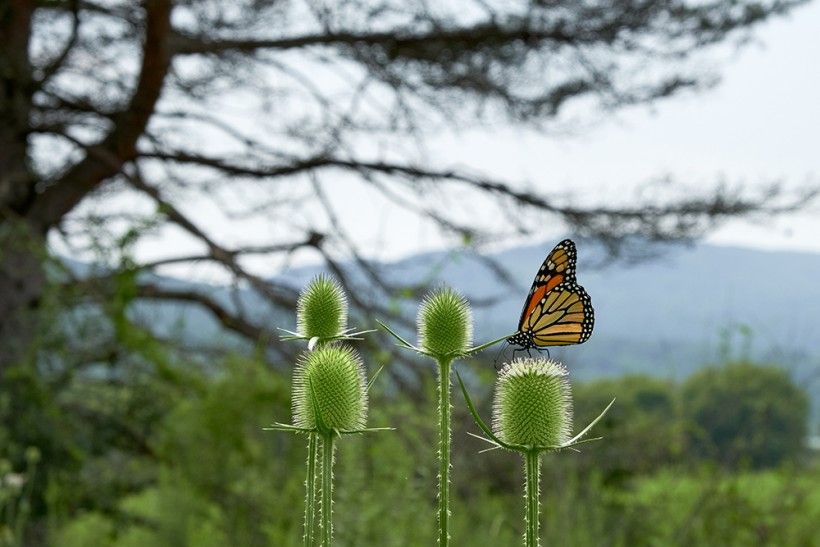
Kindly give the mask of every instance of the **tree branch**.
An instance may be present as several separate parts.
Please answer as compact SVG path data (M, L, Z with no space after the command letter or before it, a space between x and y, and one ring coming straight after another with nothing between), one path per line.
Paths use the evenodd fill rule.
M137 296L141 298L161 300L174 300L192 303L203 307L207 310L226 328L241 335L249 340L269 346L277 346L271 333L255 325L241 317L231 312L224 306L208 296L195 290L177 289L165 287L156 284L142 282L137 285Z
M412 28L395 28L384 32L338 31L268 39L243 38L218 39L176 31L172 41L173 52L180 55L207 54L234 52L250 53L260 50L283 50L321 46L326 47L373 47L384 53L383 60L389 62L403 59L445 63L461 55L477 51L502 51L505 45L517 45L533 49L545 43L557 45L610 45L620 42L628 44L630 31L656 32L661 36L665 36L663 25L653 28L652 21L664 22L670 29L680 26L679 33L668 32L668 39L680 38L688 33L699 35L699 44L711 43L738 28L745 28L774 14L784 13L806 0L794 0L765 4L748 2L731 11L721 3L690 4L658 2L625 2L617 6L577 6L577 12L572 17L555 15L555 9L549 6L533 6L523 13L509 13L504 17L493 17L471 25L451 26L428 15L425 26L433 30L422 31Z
M777 214L796 210L818 194L816 188L776 201L784 197L775 186L756 196L728 190L720 186L712 193L668 199L662 204L641 200L633 205L601 206L581 206L554 201L535 191L517 188L510 184L457 169L435 169L411 164L339 158L325 155L294 159L290 164L245 166L226 162L223 158L206 157L183 152L154 152L143 155L148 158L207 167L226 174L262 179L274 179L302 173L312 174L321 169L341 169L358 172L366 181L375 173L401 180L416 193L422 192L419 181L431 181L464 185L480 193L491 194L504 198L512 205L559 216L577 234L598 239L605 243L613 256L618 254L620 239L640 235L655 241L677 241L690 239L722 219L754 213ZM448 218L426 210L427 215L443 225L450 222ZM461 231L468 233L467 227L462 227Z
M133 186L146 194L156 201L163 213L167 215L170 221L176 224L207 245L211 258L227 267L234 275L249 282L254 289L265 297L274 305L288 309L292 309L295 305L295 294L285 295L276 292L271 283L247 271L238 264L236 253L225 248L214 241L181 212L178 208L163 198L158 189L146 183L138 176L130 176L129 180ZM321 235L317 234L308 238L308 242L315 243L317 247L323 239Z
M176 33L172 41L174 52L181 55L222 53L230 51L251 52L262 49L277 49L281 50L317 46L353 46L357 45L389 47L397 57L401 51L419 47L458 47L482 45L488 47L501 43L521 41L527 43L549 40L557 42L567 42L576 38L560 27L539 30L524 28L503 28L494 23L485 23L466 28L460 28L447 31L438 30L425 33L402 32L401 30L373 33L361 33L351 32L311 34L286 38L272 39L230 39L214 40L206 37Z
M80 18L80 0L69 0L72 20L72 26L68 40L60 52L46 65L42 69L42 73L36 87L40 89L53 77L62 66L71 51L76 44L79 36Z
M127 107L113 117L114 127L104 139L95 147L116 161L101 161L99 154L87 153L84 159L73 165L38 197L26 215L29 220L44 232L59 222L62 217L71 210L90 192L107 179L116 174L122 166L137 155L136 143L144 131L158 101L170 63L169 37L171 32L170 14L172 5L171 0L145 0L146 15L142 62L136 88Z
M290 253L300 248L307 247L315 247L321 244L325 236L317 232L310 232L305 239L297 242L268 245L252 246L248 246L232 250L226 250L225 253L235 258L243 255L260 254ZM143 263L138 266L141 270L153 269L159 266L183 263L205 261L218 261L214 255L210 254L195 254L191 255L184 255L155 260L147 263Z

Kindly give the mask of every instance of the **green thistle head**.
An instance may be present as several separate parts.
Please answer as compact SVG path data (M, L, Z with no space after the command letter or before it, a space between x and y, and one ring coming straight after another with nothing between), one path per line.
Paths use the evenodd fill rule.
M472 321L471 312L468 302L460 295L448 287L434 291L426 296L420 307L418 315L418 330L419 344L422 349L436 357L451 357L461 354L466 353L472 341Z
M363 429L365 425L367 412L367 398L364 368L360 359L352 349L341 345L326 345L302 355L295 369L293 387L293 405L294 425L307 429L315 429L323 431L338 430L351 431Z
M494 403L493 429L498 438L507 443L545 449L560 445L570 440L572 427L572 411L571 390L566 368L560 362L539 358L520 358L504 366L497 379Z
M333 279L326 275L318 275L305 287L299 297L297 305L297 327L299 335L309 338L327 339L341 335L347 327L347 299L340 285Z

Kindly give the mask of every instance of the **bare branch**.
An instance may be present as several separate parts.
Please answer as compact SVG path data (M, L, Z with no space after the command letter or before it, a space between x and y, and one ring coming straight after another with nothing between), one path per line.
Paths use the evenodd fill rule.
M59 70L63 65L69 54L76 44L79 36L80 18L80 0L69 0L72 20L72 26L68 40L60 52L53 60L43 67L41 76L37 84L37 88L42 88Z
M252 287L267 298L274 305L288 309L294 309L296 295L290 290L285 290L281 287L276 288L274 284L250 273L239 265L236 253L218 244L200 229L175 206L163 198L158 189L144 182L139 175L128 177L133 186L153 198L170 221L176 224L206 244L212 259L224 265L236 276L249 282ZM311 242L316 243L321 242L322 237L317 234L307 239Z
M516 205L559 216L567 223L568 227L581 235L613 241L632 235L642 235L658 241L686 239L700 233L699 226L712 225L722 219L756 213L777 214L792 211L804 205L817 194L817 190L808 190L782 202L774 203L780 192L775 186L758 196L752 196L719 188L714 192L678 199L668 199L662 204L643 201L627 206L581 206L556 202L537 192L517 188L508 183L464 171L452 169L438 170L411 164L338 158L323 155L296 160L284 165L263 166L245 166L227 163L223 159L200 156L181 152L156 152L143 154L148 158L207 167L231 175L239 175L262 179L274 179L331 168L355 171L368 181L369 174L378 173L400 179L413 190L422 191L417 185L423 180L464 185L480 193L493 194L509 200ZM453 222L428 208L423 213L445 227L450 227L466 234L473 234L473 229ZM387 183L378 188L393 200L398 199L390 190ZM328 202L317 194L333 222L332 211L328 210ZM400 201L405 208L411 205Z
M321 245L325 236L317 232L310 232L306 239L295 242L269 245L247 246L237 249L223 251L228 255L235 259L243 255L260 254L267 254L290 253L300 248L309 247L316 247ZM140 264L138 267L143 270L153 269L160 266L183 263L207 261L216 261L221 263L213 254L193 254L189 255L174 256Z
M402 51L410 51L421 46L439 51L447 47L467 47L482 44L489 46L501 43L523 41L531 43L549 40L559 42L566 42L575 38L560 27L540 30L521 28L503 28L491 23L445 31L437 30L425 33L417 33L396 31L375 33L361 33L351 32L314 34L276 39L247 39L217 40L177 33L173 40L173 47L176 54L183 55L226 52L231 51L251 52L262 49L290 49L317 46L384 46L393 52L392 57L400 57Z
M160 300L172 300L192 303L203 307L207 310L226 328L241 335L249 340L268 346L277 347L276 338L271 331L267 331L233 313L212 298L198 291L163 287L157 284L140 282L137 288L137 296L141 298Z
M745 11L722 10L718 4L689 5L648 2L626 2L621 6L609 6L604 10L600 6L578 7L579 13L571 17L550 15L549 8L532 5L529 13L511 14L504 17L492 17L471 25L448 27L440 21L433 20L433 29L422 31L412 28L398 28L383 32L332 31L271 39L216 39L177 32L173 40L174 53L181 55L219 53L230 51L251 52L262 49L277 50L322 46L377 47L388 60L422 60L439 62L453 60L452 56L475 51L500 50L503 46L511 44L535 48L544 43L577 45L586 44L612 44L625 39L629 32L647 27L649 21L666 17L693 32L700 32L702 41L714 40L737 28L744 27L766 18L773 12L785 12L799 2L780 2L766 10L750 3Z
M37 197L27 216L43 230L55 225L67 212L71 210L90 192L107 179L117 173L123 164L133 159L137 155L136 145L154 111L155 105L161 93L170 62L170 55L168 39L171 31L170 15L172 6L170 0L151 0L145 3L146 15L143 57L137 85L127 108L114 116L114 129L95 147L116 161L101 161L98 154L90 154L70 168Z

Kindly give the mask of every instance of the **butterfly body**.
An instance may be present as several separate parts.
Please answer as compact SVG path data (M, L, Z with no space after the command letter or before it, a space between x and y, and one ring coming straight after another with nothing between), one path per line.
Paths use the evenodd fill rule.
M542 264L536 276L524 305L516 333L507 339L509 343L519 346L525 350L584 343L590 337L594 324L594 312L589 295L576 281L575 274L577 255L575 243L566 238L554 247Z

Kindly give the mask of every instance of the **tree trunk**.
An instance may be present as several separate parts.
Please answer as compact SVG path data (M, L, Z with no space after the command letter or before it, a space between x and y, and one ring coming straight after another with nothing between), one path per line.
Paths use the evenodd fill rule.
M33 84L28 53L31 22L34 6L32 1L19 0L0 3L0 81L0 164L0 220L10 215L20 215L34 194L32 174L29 168L27 143L33 91Z
M0 4L0 117L0 223L0 379L9 364L20 358L33 337L36 311L44 286L43 257L44 235L24 219L26 210L35 195L34 177L28 160L28 132L34 86L28 53L32 14L35 6L33 0L11 0Z
M143 57L137 84L128 106L112 118L114 126L109 133L57 179L38 191L36 174L31 167L28 153L32 100L37 85L29 58L29 44L35 0L0 0L0 379L8 365L23 356L35 336L40 306L45 288L46 234L91 192L120 171L123 165L137 157L137 140L144 132L162 91L164 79L170 66L171 0L146 0L143 4L145 12L145 32L142 48Z
M43 237L35 232L24 222L12 222L7 219L0 224L0 382L7 367L22 358L29 347L37 330L39 315L39 306L45 285L45 276L43 267L45 256L45 242Z

